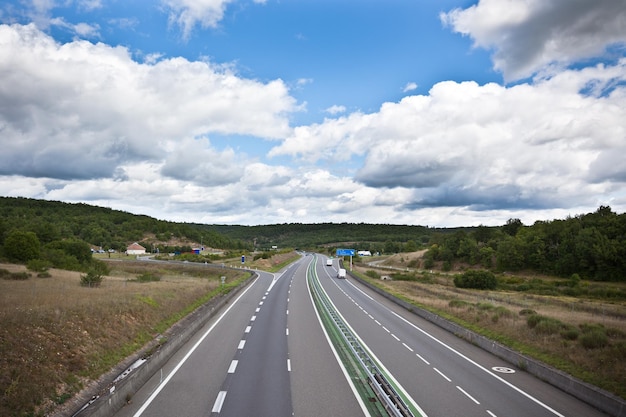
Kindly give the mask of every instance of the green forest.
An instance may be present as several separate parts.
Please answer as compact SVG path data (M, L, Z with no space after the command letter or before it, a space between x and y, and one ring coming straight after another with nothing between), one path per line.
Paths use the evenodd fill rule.
M497 228L477 227L470 231L461 230L450 234L436 234L432 237L429 248L425 255L424 267L429 268L437 261L442 261L444 269L449 269L454 262L462 262L500 271L531 270L555 276L570 277L575 274L581 278L600 281L626 281L626 214L615 214L609 206L601 206L595 212L559 220L535 222L532 226L524 226L519 219L510 219L504 226Z
M607 206L601 206L595 212L549 221L538 221L531 225L525 225L518 219L510 219L502 226L484 226L457 228L434 228L423 226L353 223L330 223L310 224L292 223L253 226L200 224L171 222L102 207L33 199L0 197L0 260L26 262L32 259L54 260L57 267L83 265L89 262L93 248L123 252L129 243L138 242L149 248L163 252L184 252L192 250L190 245L170 245L171 240L190 242L208 247L239 252L266 251L273 247L328 251L340 247L369 250L373 253L389 254L427 249L421 267L429 269L436 265L449 270L458 263L501 272L527 270L568 278L575 274L584 279L604 281L626 281L626 214L616 214Z

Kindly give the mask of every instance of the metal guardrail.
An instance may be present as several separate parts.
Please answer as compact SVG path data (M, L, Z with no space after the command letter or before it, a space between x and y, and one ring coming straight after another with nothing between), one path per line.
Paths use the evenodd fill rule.
M338 332L342 339L344 345L348 347L364 373L367 377L367 382L379 400L385 410L390 416L397 417L415 417L415 416L375 362L345 322L338 312L321 286L315 270L315 259L310 265L307 275L309 286L318 305L323 309L323 313L331 320L334 327Z

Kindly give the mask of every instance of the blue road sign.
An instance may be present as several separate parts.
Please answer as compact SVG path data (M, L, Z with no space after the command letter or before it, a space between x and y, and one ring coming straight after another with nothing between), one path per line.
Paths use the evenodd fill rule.
M356 251L354 250L356 249L337 249L336 252L336 256L354 256Z
M241 258L241 263L245 263L245 257L243 254Z

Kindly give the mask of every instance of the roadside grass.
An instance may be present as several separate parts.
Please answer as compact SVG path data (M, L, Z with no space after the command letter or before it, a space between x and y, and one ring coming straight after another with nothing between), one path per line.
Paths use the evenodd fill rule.
M43 416L65 401L182 318L210 299L233 288L249 276L249 272L188 265L173 267L153 262L112 262L110 275L106 276L99 288L88 288L80 285L80 273L51 269L49 278L29 277L25 279L0 279L0 391L0 416ZM2 264L0 268L18 276L26 272L25 266ZM142 276L157 276L161 279L137 279ZM221 284L221 276L226 276L225 285Z
M626 303L614 299L611 294L608 299L529 294L512 291L494 290L490 291L461 289L454 287L453 275L436 273L416 273L411 280L382 281L373 272L372 266L357 265L354 270L362 278L384 290L412 304L437 314L477 333L497 341L521 353L533 357L589 383L626 399ZM602 283L593 283L598 287Z

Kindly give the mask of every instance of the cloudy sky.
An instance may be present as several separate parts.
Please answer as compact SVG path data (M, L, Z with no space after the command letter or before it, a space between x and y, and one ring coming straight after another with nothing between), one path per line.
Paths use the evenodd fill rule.
M594 211L603 204L620 213L626 212L626 0L143 0L8 0L0 4L0 194L97 205L173 221L246 225L333 222L413 224L441 227L504 224L509 218L519 218L526 224Z

